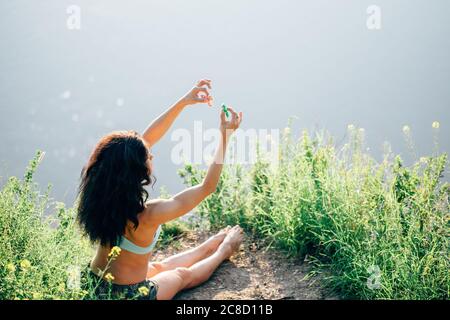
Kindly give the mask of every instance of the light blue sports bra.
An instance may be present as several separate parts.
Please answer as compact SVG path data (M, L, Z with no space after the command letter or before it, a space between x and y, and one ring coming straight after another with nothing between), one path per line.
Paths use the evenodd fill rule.
M152 242L149 246L145 247L138 246L133 243L129 240L123 236L120 237L119 246L121 248L136 254L147 254L152 251L159 237L161 230L161 225L159 225L157 230L156 231Z

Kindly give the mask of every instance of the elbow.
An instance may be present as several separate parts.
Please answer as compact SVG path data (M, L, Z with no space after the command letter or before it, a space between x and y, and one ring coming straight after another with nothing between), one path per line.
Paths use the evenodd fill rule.
M217 185L212 183L203 183L202 186L205 193L205 196L208 196L216 191Z

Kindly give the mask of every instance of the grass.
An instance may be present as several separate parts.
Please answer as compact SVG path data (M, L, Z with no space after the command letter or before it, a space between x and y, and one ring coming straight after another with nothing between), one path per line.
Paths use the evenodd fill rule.
M63 204L57 203L54 208L55 214L49 216L43 215L49 204L48 191L43 196L39 193L36 186L33 182L33 176L42 153L38 152L37 156L30 163L22 181L12 176L0 192L0 299L74 299L82 297L83 293L79 290L68 290L67 285L67 279L70 271L87 264L92 251L87 241L80 236L75 227L74 210L65 208Z
M349 127L350 140L341 148L337 149L329 136L322 134L312 137L306 132L298 139L286 129L280 149L278 166L273 166L261 152L257 162L251 166L225 165L217 191L197 208L198 213L211 229L238 223L250 233L264 239L288 254L313 261L317 270L327 270L327 284L344 298L369 299L448 299L450 290L449 261L449 208L450 186L441 179L447 165L447 155L435 152L433 156L421 158L411 166L405 166L400 157L387 152L380 164L364 151L364 141L360 130ZM49 201L49 189L42 195L32 178L41 157L39 151L27 169L23 179L11 177L0 192L0 299L94 299L93 290L95 282L80 287L71 285L72 273L84 268L93 254L93 248L80 234L75 222L75 210ZM184 223L174 222L163 227L161 246L175 240L187 230ZM179 173L188 186L199 183L206 172L188 163ZM53 214L45 216L49 209Z
M66 208L64 204L51 202L49 198L50 186L43 196L39 191L38 187L33 181L33 177L43 153L38 151L35 157L30 163L22 180L11 176L0 192L0 300L27 299L95 299L94 289L98 284L79 275L88 264L94 253L93 247L86 238L82 237L76 223L76 213L74 208ZM186 231L186 226L178 221L163 226L161 237L158 246L163 246ZM104 299L113 299L110 294ZM53 214L44 214L50 210Z
M268 240L275 247L283 250L288 254L312 260L319 270L327 270L326 284L343 297L355 299L448 299L450 295L449 252L449 209L450 185L441 181L448 161L446 153L422 158L411 166L405 167L401 158L390 153L385 154L382 163L377 163L364 149L363 130L349 126L349 142L337 150L330 137L321 133L312 138L306 131L297 139L291 135L289 129L285 131L279 154L279 166L273 166L260 154L258 161L251 166L231 165L225 166L217 191L198 207L198 211L215 228L230 224L239 224L254 235ZM206 172L188 164L179 172L188 186L200 182Z

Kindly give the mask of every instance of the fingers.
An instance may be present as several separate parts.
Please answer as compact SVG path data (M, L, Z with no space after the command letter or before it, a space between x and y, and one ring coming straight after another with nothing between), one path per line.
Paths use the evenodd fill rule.
M203 79L199 80L196 84L197 87L201 87L205 85L210 89L211 89L211 80L209 79Z
M220 115L221 121L221 123L225 123L226 121L226 116L224 111L222 110Z
M237 124L239 120L239 116L237 112L231 107L228 107L228 109L231 113L232 114L231 121L232 122L235 124Z
M208 89L201 87L194 87L195 94L196 92L197 94L201 92L205 93L208 97L209 96L209 92Z
M229 110L232 116L232 120L236 118L237 116L237 114L232 107L228 106L228 110Z
M196 102L203 102L208 103L211 107L212 103L212 96L210 96L208 89L201 87L194 87L193 92L195 96L195 98L194 98Z
M198 81L197 81L196 85L191 90L189 94L189 98L188 98L191 103L207 103L211 108L212 104L212 97L207 89L211 89L211 80L207 79L202 79Z

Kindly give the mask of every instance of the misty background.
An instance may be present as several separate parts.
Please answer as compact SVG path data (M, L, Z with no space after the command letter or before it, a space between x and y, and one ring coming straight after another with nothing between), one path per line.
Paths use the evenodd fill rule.
M194 120L202 120L204 129L218 127L219 103L225 102L244 112L242 128L269 129L286 127L289 117L297 116L292 128L297 136L302 129L327 129L338 143L345 138L348 124L364 128L367 146L376 159L381 159L384 141L390 141L393 151L412 161L402 131L404 125L410 125L418 156L429 155L433 150L432 121L440 121L439 140L441 152L450 152L450 89L450 2L445 0L424 0L268 1L264 0L226 1L114 1L17 0L0 2L0 185L11 175L21 176L37 149L47 152L35 176L43 191L50 182L53 186L51 197L72 206L81 169L98 139L113 130L134 130L142 132L151 121L183 95L201 78L213 79L214 108L198 105L187 108L161 142L153 148L155 174L158 180L152 195L156 196L163 185L172 194L184 188L175 170L181 167L170 162L171 151L176 142L170 140L171 131L178 128L193 129ZM366 25L368 6L374 4L381 8L381 30L369 30ZM75 4L81 8L81 30L69 30L67 7Z

